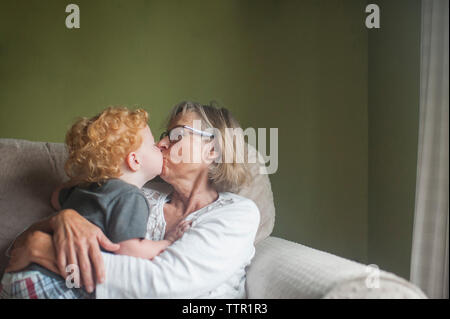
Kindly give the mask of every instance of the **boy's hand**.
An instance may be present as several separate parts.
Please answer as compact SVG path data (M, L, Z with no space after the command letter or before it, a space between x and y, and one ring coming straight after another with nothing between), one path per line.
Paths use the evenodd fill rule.
M172 243L180 238L181 238L185 231L186 231L191 227L192 223L192 221L189 221L183 220L171 231L165 235L165 239L172 242Z

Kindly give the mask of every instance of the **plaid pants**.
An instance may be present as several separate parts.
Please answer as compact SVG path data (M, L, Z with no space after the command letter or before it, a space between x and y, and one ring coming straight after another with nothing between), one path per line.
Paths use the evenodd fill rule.
M34 270L30 270L28 271L24 271L12 273L5 273L0 284L0 299L95 299L95 292L90 294L86 292L83 288L68 288L64 279L63 278L59 279L51 277Z

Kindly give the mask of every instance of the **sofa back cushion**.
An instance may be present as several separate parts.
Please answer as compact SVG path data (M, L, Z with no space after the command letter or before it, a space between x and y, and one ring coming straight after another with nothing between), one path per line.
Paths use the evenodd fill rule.
M17 234L33 223L55 213L50 205L50 196L55 187L66 179L63 167L65 159L64 145L60 144L8 139L0 139L0 259L0 274L5 269L7 261L5 254L6 249Z

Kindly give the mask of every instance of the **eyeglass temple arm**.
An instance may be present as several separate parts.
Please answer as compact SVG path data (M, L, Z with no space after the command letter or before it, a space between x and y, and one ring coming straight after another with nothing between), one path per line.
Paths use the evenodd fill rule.
M182 126L189 129L193 131L202 135L208 136L209 137L213 137L214 135L214 134L199 130L196 129L186 125L184 126Z

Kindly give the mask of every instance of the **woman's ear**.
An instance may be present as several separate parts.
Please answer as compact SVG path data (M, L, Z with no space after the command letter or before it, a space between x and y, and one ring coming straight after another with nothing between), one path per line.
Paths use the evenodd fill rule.
M125 165L126 163L127 168L134 172L138 171L140 167L140 161L138 156L136 152L130 152L127 156L125 160Z
M204 150L205 157L204 157L207 163L211 163L215 161L218 156L220 155L219 152L216 151L215 144L214 142L210 142L205 145L205 152Z

